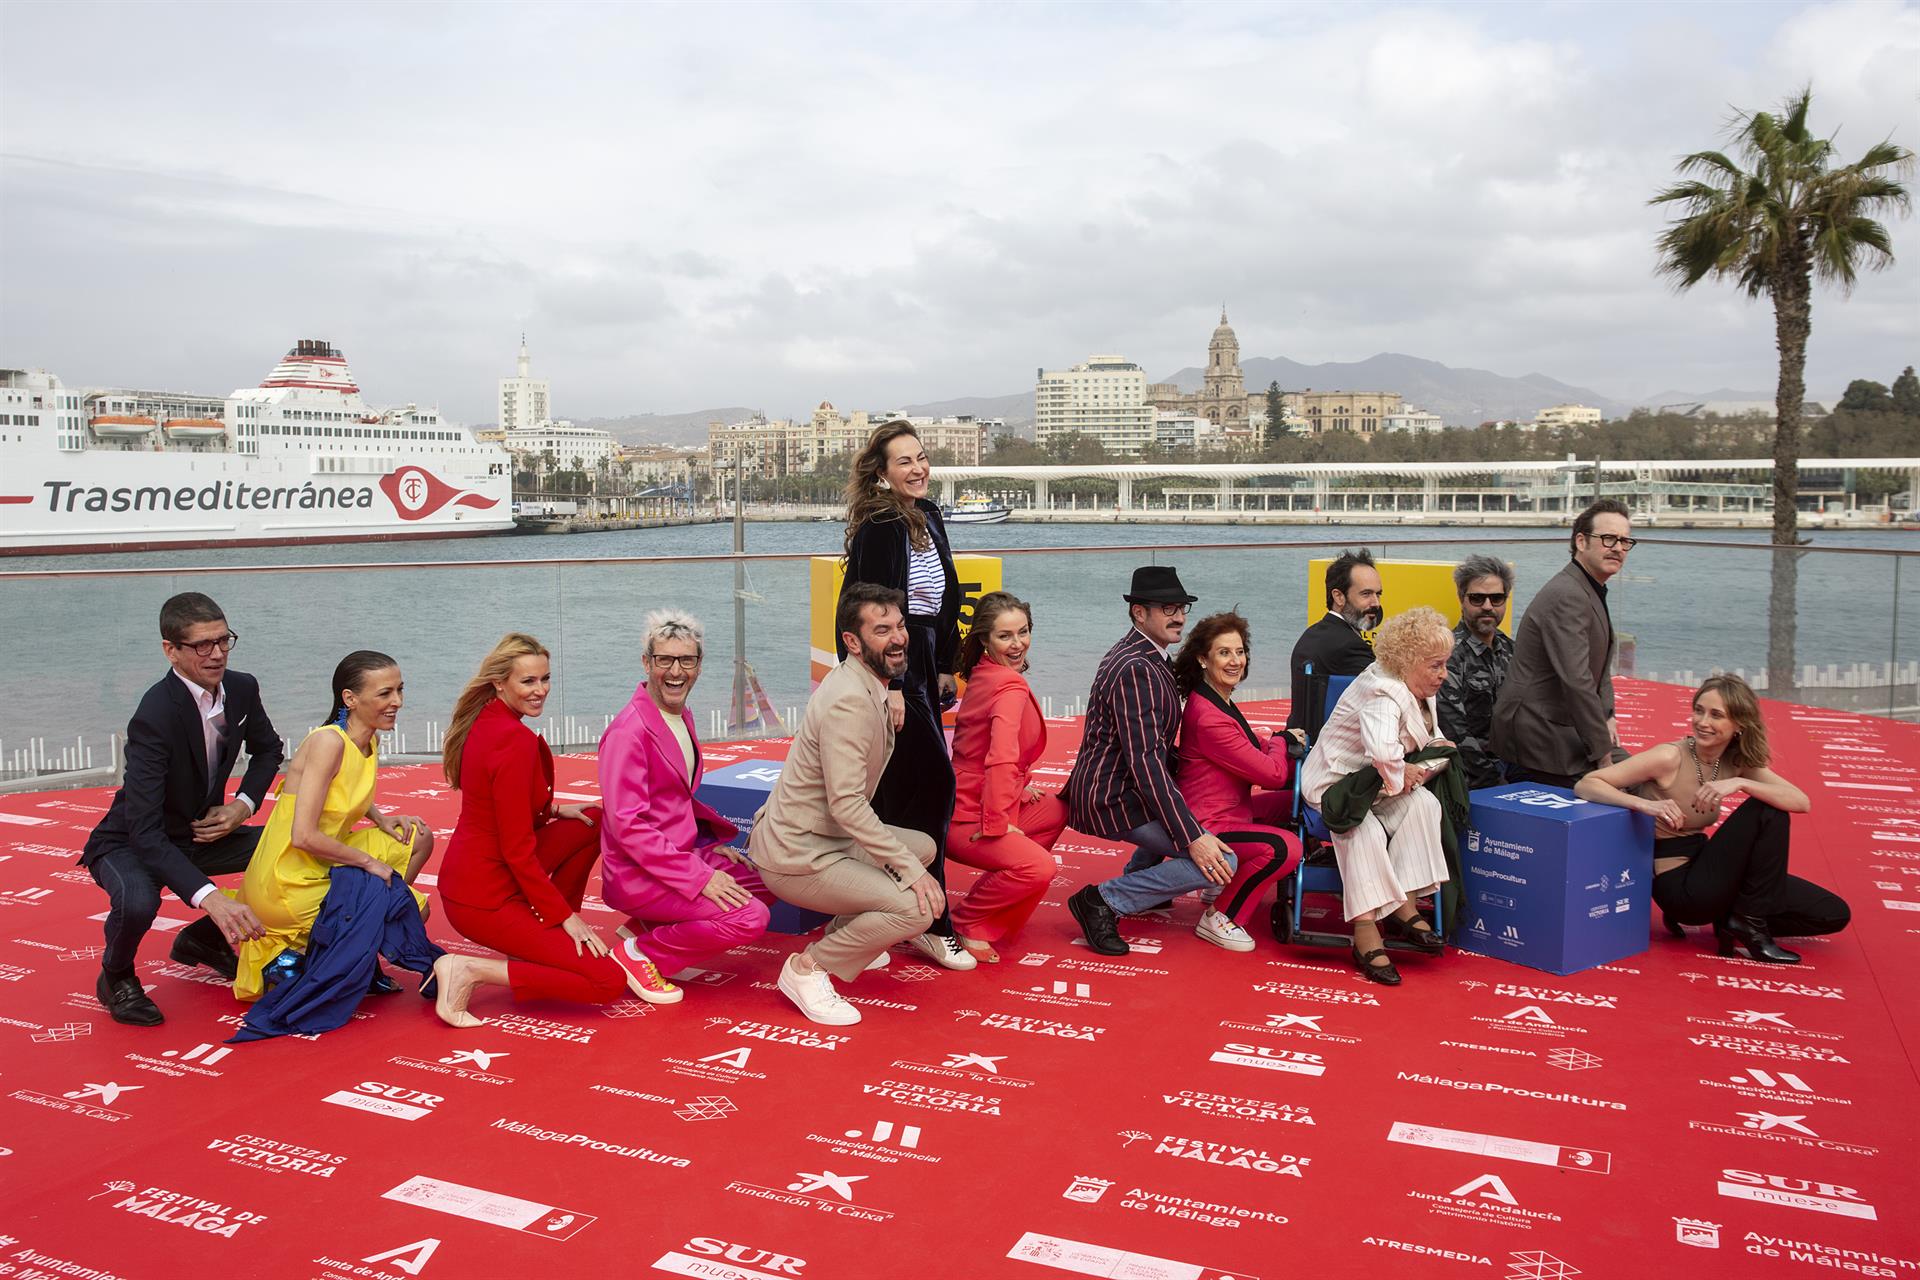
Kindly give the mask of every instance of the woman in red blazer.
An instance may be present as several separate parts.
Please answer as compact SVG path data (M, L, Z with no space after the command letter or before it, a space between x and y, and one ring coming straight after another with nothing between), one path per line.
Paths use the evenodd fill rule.
M1204 911L1195 932L1231 950L1252 951L1254 941L1246 932L1265 886L1292 871L1302 857L1298 836L1279 826L1290 808L1287 788L1292 772L1284 734L1271 735L1263 744L1233 702L1233 691L1245 678L1250 666L1250 630L1246 620L1233 611L1204 618L1193 627L1173 664L1176 684L1186 698L1174 777L1186 804L1206 829L1234 848L1239 869L1214 906Z
M514 633L501 639L462 694L444 743L444 767L449 783L463 792L462 809L439 873L438 889L447 921L466 938L505 954L505 960L448 955L436 964L439 1016L457 1027L483 1024L465 1011L474 986L509 985L516 1000L557 999L604 1005L643 985L649 975L631 975L579 913L588 877L599 854L598 807L553 806L553 759L547 744L521 721L541 712L551 684L549 652L530 636Z
M975 606L971 628L962 645L959 667L968 684L956 717L951 757L958 791L945 849L948 859L983 870L964 899L953 906L952 916L958 941L978 960L996 964L1000 958L993 943L1011 941L1025 925L1056 874L1051 850L1068 820L1065 803L1056 795L1039 791L1029 783L1031 769L1044 753L1048 736L1040 711L1023 673L1030 645L1030 606L1003 591L982 596Z

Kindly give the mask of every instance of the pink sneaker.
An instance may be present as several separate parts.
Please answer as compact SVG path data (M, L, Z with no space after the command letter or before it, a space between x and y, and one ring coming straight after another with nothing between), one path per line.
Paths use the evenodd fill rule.
M662 977L652 961L639 950L634 941L628 939L609 950L609 955L625 972L629 988L636 997L651 1004L672 1004L682 1000L685 992Z

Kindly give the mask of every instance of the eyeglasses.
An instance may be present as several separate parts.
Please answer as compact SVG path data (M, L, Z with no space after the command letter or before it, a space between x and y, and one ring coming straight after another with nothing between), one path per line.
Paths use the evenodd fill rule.
M684 656L646 655L646 661L666 671L679 670L690 672L697 670L701 666L702 658L697 655Z
M1588 535L1601 543L1603 547L1610 550L1615 549L1631 550L1636 545L1638 540L1627 535L1607 534Z
M1157 606L1163 616L1169 618L1184 616L1190 612L1191 605L1187 603L1162 603Z
M220 637L198 642L186 642L168 641L174 648L191 650L200 657L208 657L217 649L223 652L229 652L238 644L239 634L230 632Z
M1493 606L1504 605L1508 598L1507 593L1503 592L1495 593L1486 593L1468 592L1465 597L1468 604L1475 606Z

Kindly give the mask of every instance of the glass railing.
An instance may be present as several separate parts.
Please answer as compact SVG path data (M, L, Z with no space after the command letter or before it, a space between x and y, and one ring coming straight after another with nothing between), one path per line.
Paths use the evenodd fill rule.
M502 632L523 629L552 649L555 683L541 730L557 749L589 750L640 681L644 615L667 604L691 611L706 623L706 661L690 705L707 740L789 733L810 692L808 555L741 556L742 591L736 597L734 557L479 560L231 569L64 569L54 560L31 572L0 572L0 614L9 619L11 672L0 708L0 779L115 765L118 736L144 688L165 671L155 621L162 600L187 589L214 596L242 638L231 664L258 677L274 724L294 742L328 710L331 669L348 650L370 647L395 656L406 678L406 704L388 751L431 755L461 687ZM1609 590L1623 675L1687 684L1717 669L1742 672L1764 696L1910 720L1920 713L1920 567L1915 552L1891 545L1787 550L1666 532L1643 540ZM1288 654L1308 615L1308 563L1362 539L1233 543L1248 531L1178 529L1179 545L1149 526L1100 531L1144 545L986 547L997 536L1018 542L1017 526L970 530L970 554L1000 554L1005 587L1032 603L1036 628L1030 680L1052 714L1077 714L1100 656L1128 625L1121 596L1136 565L1171 563L1199 602L1193 616L1236 607L1252 624L1254 659L1245 697L1286 696ZM1476 550L1514 564L1520 608L1568 559L1564 536L1478 536L1448 529L1449 536L1366 537L1376 557L1451 563ZM730 715L737 657L742 657L777 718L742 727ZM501 546L551 553L561 541L529 538ZM821 550L838 541L838 527L818 527Z

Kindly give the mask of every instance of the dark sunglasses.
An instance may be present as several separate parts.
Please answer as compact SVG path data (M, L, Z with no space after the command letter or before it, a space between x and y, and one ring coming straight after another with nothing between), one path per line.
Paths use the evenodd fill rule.
M1465 597L1466 601L1472 606L1487 606L1504 605L1508 598L1507 593L1485 593L1469 592Z

